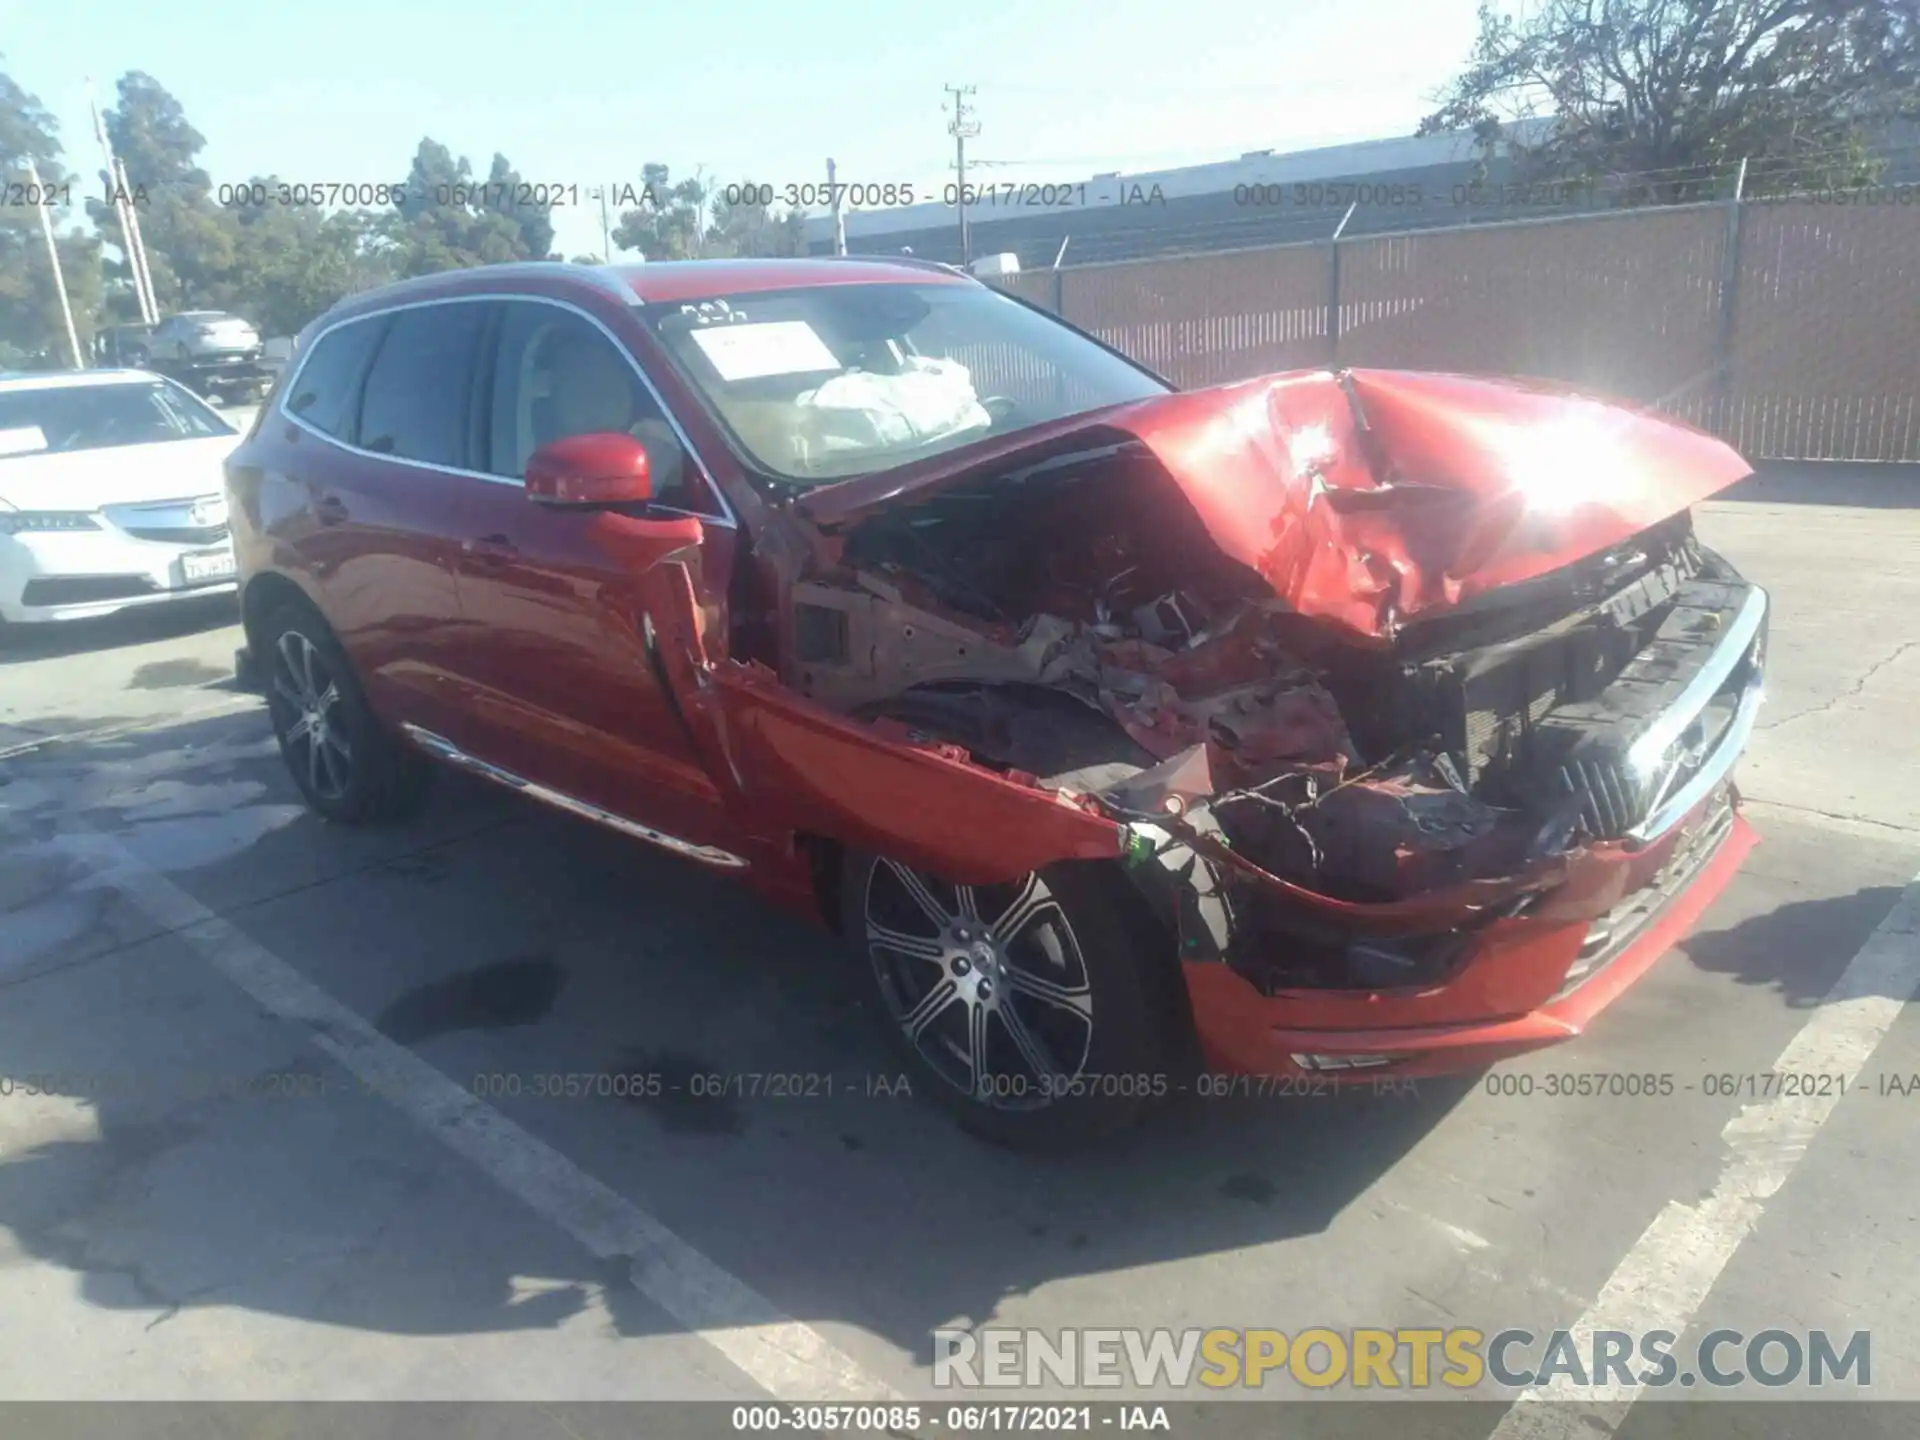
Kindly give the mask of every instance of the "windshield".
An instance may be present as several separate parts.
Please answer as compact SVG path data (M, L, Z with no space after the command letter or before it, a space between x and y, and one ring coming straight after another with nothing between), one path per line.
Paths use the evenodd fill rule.
M0 391L0 459L40 453L75 451L232 435L236 432L215 413L182 388L165 380L146 383L110 383Z
M641 314L752 464L784 481L810 486L864 474L1056 418L1168 392L1166 384L1079 333L981 284L831 284L639 307Z

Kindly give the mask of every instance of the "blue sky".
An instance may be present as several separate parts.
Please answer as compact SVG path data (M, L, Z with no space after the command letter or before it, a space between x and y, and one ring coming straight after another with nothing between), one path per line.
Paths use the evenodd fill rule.
M582 185L636 179L644 161L781 184L824 179L825 157L835 157L842 181L942 183L952 156L942 84L971 82L981 132L968 155L996 163L978 179L1053 180L1409 133L1435 90L1464 62L1474 32L1473 0L1069 0L918 5L911 0L626 5L555 0L494 6L482 0L318 0L298 5L261 0L0 0L0 64L59 117L68 164L90 177L99 164L86 113L86 76L93 75L105 104L119 73L143 68L169 87L208 142L202 161L218 181L265 173L318 182L398 180L423 134L485 166L502 150L527 179ZM598 207L555 213L559 247L567 253L599 250Z

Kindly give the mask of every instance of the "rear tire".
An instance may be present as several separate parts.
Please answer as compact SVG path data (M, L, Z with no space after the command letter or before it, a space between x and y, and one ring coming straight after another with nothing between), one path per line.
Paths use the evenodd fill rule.
M304 603L279 604L260 622L257 670L267 698L270 719L284 762L310 808L326 819L345 824L374 825L398 823L416 814L425 800L431 770L426 758L390 732L371 710L343 648L316 610Z
M1167 1038L1155 925L1128 923L1138 917L1123 878L1110 863L1062 861L1006 886L956 887L889 860L849 855L842 874L841 914L887 1042L908 1068L916 1089L924 1089L971 1133L1011 1149L1056 1151L1089 1144L1134 1125L1151 1099L1168 1094Z

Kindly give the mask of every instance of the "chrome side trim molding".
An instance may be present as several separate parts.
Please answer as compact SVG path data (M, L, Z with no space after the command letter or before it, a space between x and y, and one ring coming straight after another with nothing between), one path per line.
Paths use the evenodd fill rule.
M401 722L400 729L429 755L557 808L696 861L723 869L747 868L748 860L721 849L681 839L532 781L466 752L444 737L409 722Z

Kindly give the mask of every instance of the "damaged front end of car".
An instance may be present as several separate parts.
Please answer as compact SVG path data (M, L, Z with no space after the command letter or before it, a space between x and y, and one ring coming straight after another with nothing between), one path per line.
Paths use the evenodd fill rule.
M1568 1034L1633 975L1618 959L1666 943L1706 902L1673 903L1710 867L1727 874L1749 843L1728 778L1761 698L1767 598L1694 537L1687 507L1748 472L1720 442L1662 419L1521 384L1380 372L1311 373L1158 398L1049 428L1020 446L826 490L804 502L810 546L784 587L780 675L735 667L734 761L804 824L966 881L997 881L1056 858L1117 858L1173 937L1208 1054L1239 1069L1338 1070L1516 1050Z

